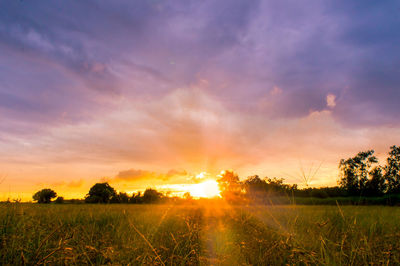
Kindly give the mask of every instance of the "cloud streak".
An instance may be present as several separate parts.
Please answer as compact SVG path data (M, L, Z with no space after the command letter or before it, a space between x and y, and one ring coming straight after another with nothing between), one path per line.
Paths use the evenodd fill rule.
M127 169L129 170L124 170L119 172L115 177L114 179L116 182L121 181L135 182L148 180L149 179L158 179L162 181L168 181L172 178L183 177L188 177L189 175L186 171L182 170L178 170L172 169L170 170L166 173L158 173L150 171L138 169Z

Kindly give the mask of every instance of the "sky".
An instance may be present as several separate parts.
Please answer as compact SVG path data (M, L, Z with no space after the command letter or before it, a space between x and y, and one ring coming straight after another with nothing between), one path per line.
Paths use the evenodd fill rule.
M238 0L154 0L23 1L0 1L0 198L17 197L28 199L40 188L50 187L66 197L82 198L95 182L108 181L120 191L133 191L149 187L181 185L196 182L196 175L206 171L211 178L224 169L234 170L242 178L253 175L283 178L289 183L302 183L302 171L308 176L317 171L310 184L314 186L336 185L338 178L338 162L363 150L374 149L383 164L390 145L400 144L400 1L312 0L303 1L287 0L276 1Z

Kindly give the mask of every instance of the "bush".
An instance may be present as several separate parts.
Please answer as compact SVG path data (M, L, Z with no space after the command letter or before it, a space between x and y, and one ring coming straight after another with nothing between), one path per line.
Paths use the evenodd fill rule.
M55 201L56 204L63 204L64 202L64 198L62 197L57 197L57 199Z

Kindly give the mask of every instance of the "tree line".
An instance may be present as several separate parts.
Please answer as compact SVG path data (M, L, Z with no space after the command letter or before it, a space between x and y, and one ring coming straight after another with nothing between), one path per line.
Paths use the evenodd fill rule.
M150 188L146 189L143 194L140 192L134 193L130 196L124 192L117 192L113 187L108 184L108 181L103 183L97 183L91 187L88 193L83 200L79 199L75 199L66 201L63 197L57 197L57 193L53 190L48 188L40 190L33 195L33 199L39 203L50 203L52 199L56 198L55 203L63 203L67 202L76 203L139 203L155 203L160 202L164 200L170 198L154 189Z
M378 159L374 154L374 150L360 152L353 157L346 159L341 159L339 163L339 179L338 186L331 187L311 188L308 187L300 189L297 184L285 184L283 178L261 178L257 175L251 176L242 181L237 174L232 171L224 171L217 180L221 192L220 194L223 199L231 203L247 203L251 202L264 203L268 203L271 199L279 197L312 198L363 197L381 197L400 194L400 147L391 145L385 165L379 165ZM148 203L165 202L173 200L185 200L190 201L192 198L189 193L185 193L184 198L171 197L151 188L146 189L143 194L140 192L129 195L124 192L118 192L106 182L104 183L97 183L91 187L83 202L88 203ZM57 193L51 189L44 189L33 194L33 199L39 203L50 203L52 199L57 197ZM57 203L63 203L65 198L59 197L54 201Z

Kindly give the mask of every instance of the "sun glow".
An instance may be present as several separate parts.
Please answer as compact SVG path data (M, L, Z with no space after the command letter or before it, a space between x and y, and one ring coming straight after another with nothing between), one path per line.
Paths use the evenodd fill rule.
M162 185L157 187L160 191L164 193L168 193L170 196L185 197L186 193L190 193L193 198L206 198L221 197L218 183L213 176L209 173L205 172L202 172L198 174L193 176L188 176L188 180L190 180L190 183L182 184L170 184Z
M220 196L220 191L218 186L218 182L210 179L200 183L191 185L187 188L188 191L191 195L192 196L196 198L209 198L216 197Z

